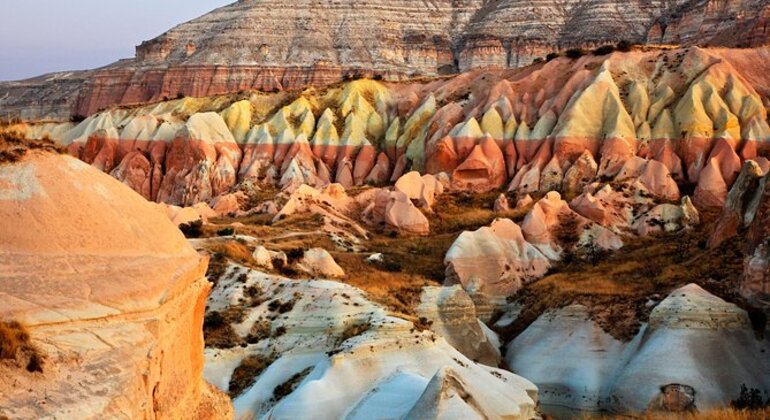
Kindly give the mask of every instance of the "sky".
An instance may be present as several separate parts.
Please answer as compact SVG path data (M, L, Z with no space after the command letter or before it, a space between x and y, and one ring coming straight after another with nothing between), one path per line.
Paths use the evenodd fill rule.
M159 35L176 25L202 15L215 8L231 3L236 0L0 0L2 12L0 22L0 81L24 79L56 71L79 70L104 66L122 58L134 57L136 45Z

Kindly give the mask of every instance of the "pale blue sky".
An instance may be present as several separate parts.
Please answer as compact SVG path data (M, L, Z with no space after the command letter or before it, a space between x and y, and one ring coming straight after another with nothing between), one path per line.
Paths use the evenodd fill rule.
M151 39L178 24L199 16L215 8L231 3L236 0L0 0L0 80L16 80L56 71L85 69L103 66L122 58L133 57L135 46L145 40Z

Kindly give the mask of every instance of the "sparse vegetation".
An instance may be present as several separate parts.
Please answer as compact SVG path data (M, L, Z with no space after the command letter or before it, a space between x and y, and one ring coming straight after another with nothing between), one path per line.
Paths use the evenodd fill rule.
M742 410L757 410L770 408L770 399L765 399L761 391L755 388L748 388L745 384L741 384L739 397L731 402L731 406L735 409Z
M239 365L234 371L229 383L228 392L231 398L235 398L241 394L255 383L257 378L273 363L274 359L265 357L258 355L252 355L244 358Z
M738 285L743 268L743 246L740 240L731 241L712 251L695 246L681 246L681 242L696 244L708 235L707 228L702 226L697 229L663 236L631 239L625 238L625 247L598 260L595 265L590 261L578 259L566 260L554 267L549 275L525 288L509 300L521 302L525 307L516 321L508 327L499 331L506 342L516 336L546 311L578 303L588 307L594 321L607 332L619 340L628 341L636 335L642 322L646 322L652 309L647 303L651 300L661 300L671 291L690 283L696 283L711 293L748 310L752 307L738 295Z
M244 308L237 306L232 306L222 311L212 311L206 314L203 327L206 346L223 349L232 348L241 344L243 340L238 335L233 328L231 324L243 322L246 314Z
M615 46L613 45L603 45L593 50L592 53L595 56L602 56L610 54L614 52L615 50Z
M273 401L279 401L293 392L296 388L312 370L312 366L292 376L290 379L276 387L273 392Z
M200 238L203 234L203 224L202 220L197 220L192 222L180 224L179 228L182 232L186 238Z
M222 237L223 236L233 236L235 233L235 229L231 227L228 227L221 229L216 232L218 236Z
M30 335L26 327L17 321L5 321L0 323L0 361L6 360L10 360L20 364L25 367L28 372L43 372L43 365L44 361L42 356L38 349L32 344Z
M371 328L371 324L367 322L361 323L355 323L348 326L343 332L339 338L338 342L341 344L351 338L356 337L366 332Z
M570 59L577 59L585 55L587 53L581 48L572 48L565 51L565 57L569 58Z
M0 132L0 164L7 163L13 163L19 161L27 154L29 150L43 150L55 153L61 153L64 151L49 139L45 138L40 140L27 140L21 134L10 131L8 132Z

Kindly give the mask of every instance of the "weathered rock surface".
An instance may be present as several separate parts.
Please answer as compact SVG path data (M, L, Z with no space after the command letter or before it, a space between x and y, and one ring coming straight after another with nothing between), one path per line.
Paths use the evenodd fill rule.
M425 287L422 292L419 305L416 310L419 316L425 318L430 324L430 329L445 339L452 346L470 359L489 366L498 366L500 359L499 342L495 342L496 336L478 319L474 303L470 296L459 286L452 287ZM490 335L495 337L490 340Z
M206 377L223 390L228 390L236 368L248 357L267 361L265 369L255 374L252 385L247 386L233 401L238 418L297 418L312 413L323 418L340 418L404 417L427 418L461 415L465 418L504 417L526 419L535 415L537 389L526 380L506 371L476 363L449 345L446 340L429 331L417 331L412 323L389 315L386 309L367 300L363 292L349 285L326 281L289 280L230 265L227 273L215 288L209 301L209 311L223 311L253 295L260 299L247 309L242 321L231 324L235 334L246 340L260 323L272 318L263 334L249 339L250 344L224 349L207 348ZM279 315L270 302L277 302L286 307ZM318 406L318 396L323 396L325 404ZM243 282L237 279L241 273L246 275ZM273 393L280 386L284 393Z
M465 290L474 295L488 296L492 298L506 297L515 293L527 282L537 279L547 272L551 264L548 258L536 247L524 239L521 228L509 219L498 219L490 225L473 232L463 232L448 250L445 260L447 275L447 284L461 284Z
M0 227L0 319L16 319L27 326L35 343L46 356L43 374L26 374L4 364L0 368L0 404L3 414L15 418L65 417L96 418L126 417L133 418L225 418L233 416L229 399L203 382L203 339L201 328L210 283L204 278L207 262L199 256L162 212L117 181L73 158L34 152L18 163L0 165L0 214L5 222Z
M586 307L573 306L542 316L510 344L506 359L513 369L534 381L541 389L541 402L545 405L557 405L588 410L606 409L617 412L640 412L659 405L662 389L674 384L694 389L694 405L700 410L727 405L739 393L741 384L762 390L770 389L770 364L763 353L768 344L767 340L757 340L745 311L712 295L695 285L689 285L673 292L653 309L649 322L630 343L623 343L606 334L589 319Z

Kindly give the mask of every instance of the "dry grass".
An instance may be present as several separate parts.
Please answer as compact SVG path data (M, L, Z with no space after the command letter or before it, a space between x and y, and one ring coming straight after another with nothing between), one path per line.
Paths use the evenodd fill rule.
M460 233L464 231L471 231L490 224L497 218L509 218L517 222L522 221L529 208L497 213L493 211L495 201L500 194L500 190L483 194L455 193L442 195L433 207L434 214L428 215L432 234Z
M6 322L0 322L0 360L13 361L18 364L25 367L29 372L42 372L43 362L43 357L37 348L32 344L29 332L25 326L16 321L8 321Z
M229 383L228 393L231 398L235 398L241 394L255 383L257 378L272 364L273 359L267 358L257 355L254 355L245 357L238 367L234 371Z
M232 348L242 344L243 341L233 329L232 324L243 322L246 314L245 309L240 306L231 306L223 311L214 311L207 314L205 318L203 327L206 346L222 349Z
M646 420L763 420L770 419L770 408L755 410L740 410L732 408L724 408L701 412L671 413L647 413L643 415L632 417ZM609 416L595 417L587 416L583 419L629 419L629 416Z
M25 140L21 134L14 132L0 132L0 164L5 163L11 163L16 162L23 158L29 150L37 149L44 150L56 153L62 153L63 151L60 147L54 144L50 139L34 140Z

